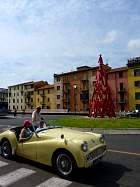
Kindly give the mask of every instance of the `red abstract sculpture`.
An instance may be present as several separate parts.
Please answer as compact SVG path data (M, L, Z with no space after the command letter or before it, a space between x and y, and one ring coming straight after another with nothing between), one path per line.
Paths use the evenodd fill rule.
M114 106L111 95L111 92L107 82L107 71L104 66L102 56L100 55L98 63L99 63L99 69L97 71L96 76L96 80L95 87L92 98L89 103L89 116L98 117L104 118L106 116L111 117L115 117L115 113Z

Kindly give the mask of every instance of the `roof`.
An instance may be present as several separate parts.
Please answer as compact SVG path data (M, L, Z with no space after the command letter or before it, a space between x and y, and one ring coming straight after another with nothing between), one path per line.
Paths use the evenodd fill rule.
M28 82L27 82L16 84L17 85L7 86L9 87L13 87L21 85L27 85L35 83L32 81Z
M121 67L119 68L115 68L110 70L108 73L111 73L123 71L127 71L129 69L126 67Z
M40 90L47 89L54 88L54 85L44 85L46 86L43 86L40 88L37 89Z
M8 89L2 88L0 88L0 92L3 93L8 93Z
M23 85L29 85L34 84L35 86L41 84L39 83L44 83L48 84L47 81L41 81L43 80L39 81L35 81L37 82L31 81L22 83L10 86L7 87L13 87Z
M54 74L54 77L59 77L60 76L72 74L76 73L83 72L91 70L96 70L100 67L99 66L93 67L84 66L82 67L83 66L79 67L78 68L77 70L65 73L58 74Z

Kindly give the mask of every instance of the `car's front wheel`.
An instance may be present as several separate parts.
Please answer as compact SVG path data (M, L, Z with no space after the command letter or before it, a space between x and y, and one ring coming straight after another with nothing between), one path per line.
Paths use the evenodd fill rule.
M9 141L8 140L4 140L2 143L1 148L1 153L4 158L9 159L12 157L12 149Z
M55 156L54 163L53 162L55 170L59 173L58 174L65 178L70 177L73 172L73 171L76 166L74 159L70 154L66 153L59 153Z

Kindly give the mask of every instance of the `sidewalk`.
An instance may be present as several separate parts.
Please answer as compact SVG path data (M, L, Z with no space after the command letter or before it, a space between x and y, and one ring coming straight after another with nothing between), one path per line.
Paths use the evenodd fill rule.
M72 129L84 131L85 133L85 131L98 133L105 134L125 134L123 135L128 134L134 134L132 135L136 134L140 134L140 128L136 129L138 128L133 128L129 129L131 128L127 129L109 129L95 128L72 128Z

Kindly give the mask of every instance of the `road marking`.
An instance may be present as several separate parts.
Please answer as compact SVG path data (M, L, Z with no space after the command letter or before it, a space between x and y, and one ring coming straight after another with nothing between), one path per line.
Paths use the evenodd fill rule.
M67 187L68 186L73 182L59 178L53 177L51 178L48 180L47 180L44 182L36 186L37 187Z
M2 167L8 165L8 163L1 161L0 162L0 167Z
M35 171L29 169L23 168L19 168L21 169L18 169L14 171L9 173L2 176L0 176L0 187L6 187L15 182L19 180L35 173Z
M140 156L140 153L130 152L121 151L117 150L108 149L109 152L112 152L126 154L131 155Z

